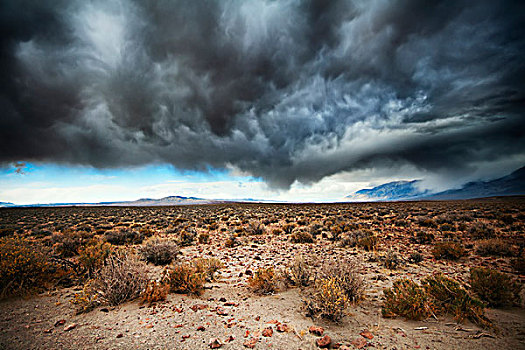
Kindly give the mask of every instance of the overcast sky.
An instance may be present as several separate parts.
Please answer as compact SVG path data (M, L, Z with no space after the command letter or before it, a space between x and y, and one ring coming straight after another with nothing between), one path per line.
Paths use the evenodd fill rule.
M523 62L525 10L524 1L372 1L262 1L3 0L0 4L0 200L18 203L131 199L155 195L197 195L209 198L233 198L254 197L287 200L335 200L363 187L401 179L423 179L423 186L436 190L458 186L467 181L499 177L525 165L525 66Z

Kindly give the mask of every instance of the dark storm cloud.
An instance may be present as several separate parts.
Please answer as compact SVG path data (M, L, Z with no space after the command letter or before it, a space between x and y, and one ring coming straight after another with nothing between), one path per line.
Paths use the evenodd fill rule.
M297 180L307 184L342 171L398 163L437 173L471 169L478 164L525 155L524 133L525 69L522 60L525 42L521 34L525 11L520 1L104 1L16 1L3 1L0 7L0 62L3 71L0 78L0 162L45 161L111 167L167 162L183 169L236 168L262 178L274 187L286 187Z

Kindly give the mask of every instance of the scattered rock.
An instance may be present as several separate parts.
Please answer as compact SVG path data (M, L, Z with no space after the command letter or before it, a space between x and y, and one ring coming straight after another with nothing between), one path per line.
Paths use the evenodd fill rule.
M77 327L77 324L75 323L73 323L69 325L64 328L64 331L69 331Z
M318 347L323 348L328 348L330 345L332 341L330 337L331 336L325 335L324 337L317 339L316 343Z
M324 332L324 328L316 326L313 326L309 327L309 332L317 336L322 336Z
M359 337L361 338L357 338L350 343L358 349L361 349L367 345L367 341L363 338Z
M61 320L56 321L54 325L56 327L60 326L64 324L65 324L66 320L65 319L61 319Z
M197 329L197 331L204 331L207 329L205 327L201 325L201 327L200 325Z
M247 340L243 343L243 346L247 348L254 348L257 343L260 340L257 338L253 337Z
M225 316L229 315L229 312L223 308L222 307L218 307L216 310L217 314L221 316Z
M262 331L262 335L265 337L271 337L273 335L273 331L272 327L268 327L266 328Z
M279 332L288 332L290 331L290 327L286 324L279 324L276 326L276 330Z
M216 349L222 347L222 343L216 338L214 339L210 339L209 345L211 349Z
M116 337L117 338L122 338L123 337L123 333L119 333Z
M103 308L99 310L102 312L107 313L109 312L109 309L107 308Z
M366 329L361 332L360 331L360 335L364 337L365 338L369 339L373 339L374 336L373 335L368 329Z

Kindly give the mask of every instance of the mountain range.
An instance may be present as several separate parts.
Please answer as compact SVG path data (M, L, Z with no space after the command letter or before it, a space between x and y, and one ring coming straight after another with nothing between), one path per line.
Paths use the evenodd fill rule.
M362 189L346 197L353 201L385 201L408 200L451 200L470 199L487 197L525 195L525 166L508 175L491 181L482 181L470 182L457 189L450 189L445 191L434 193L428 190L424 190L420 189L421 180L403 181L396 181L383 184L370 189Z

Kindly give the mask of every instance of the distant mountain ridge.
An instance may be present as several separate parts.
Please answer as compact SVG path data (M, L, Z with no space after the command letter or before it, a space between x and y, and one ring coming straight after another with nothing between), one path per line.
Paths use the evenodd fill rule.
M413 180L411 181L396 181L383 184L370 189L363 189L356 192L352 195L347 196L346 198L350 198L356 200L372 200L376 201L387 200L395 200L416 198L430 193L428 190L422 191L417 187L421 180Z
M504 196L525 195L525 167L523 167L506 176L490 181L483 181L469 182L459 189L453 189L441 192L424 197L424 199L435 200L460 199L466 199L487 197L500 196Z
M421 180L405 181L396 181L380 185L370 189L364 189L357 191L353 194L346 197L353 200L360 201L419 200L449 200L470 199L500 196L506 196L525 195L525 166L508 175L494 180L469 182L458 189L452 189L436 193L433 193L427 190L423 191L417 187Z

